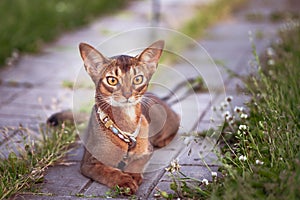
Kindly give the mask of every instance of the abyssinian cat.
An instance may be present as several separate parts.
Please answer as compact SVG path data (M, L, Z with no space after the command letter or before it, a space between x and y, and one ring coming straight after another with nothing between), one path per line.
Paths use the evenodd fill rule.
M111 187L117 186L130 189L130 194L135 194L142 181L142 176L143 170L147 162L150 158L154 147L162 147L170 143L176 134L179 127L180 120L178 116L168 105L153 94L146 92L149 82L157 67L159 59L162 53L165 42L160 40L152 44L138 55L134 57L123 55L107 58L89 44L81 43L79 47L81 56L83 60L85 68L95 85L95 104L92 111L86 135L83 140L85 145L85 152L82 160L81 169L82 174L98 182ZM161 126L159 123L151 123L155 121L163 122ZM159 105L157 107L151 110L152 105Z

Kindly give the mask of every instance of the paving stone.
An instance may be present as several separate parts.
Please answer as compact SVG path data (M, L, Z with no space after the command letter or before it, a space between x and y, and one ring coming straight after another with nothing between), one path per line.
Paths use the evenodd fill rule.
M75 142L77 143L73 145L72 144L71 151L69 151L65 157L66 162L67 161L71 161L72 162L74 161L81 162L84 152L84 148L81 141L77 141L79 142Z
M84 195L91 196L102 196L106 194L110 189L110 188L104 185L100 184L96 182L92 182L92 183L86 190L85 192L84 190Z
M40 88L34 88L30 90L30 92L20 95L11 102L11 103L16 105L17 106L21 104L21 106L34 107L39 107L46 110L56 110L70 108L72 107L72 90L66 89L51 90L48 88L38 87Z
M146 199L153 189L163 174L164 173L164 169L162 169L152 172L144 173L144 178L143 182L139 188L138 193L137 191L137 196L141 198L142 199Z
M74 195L80 192L84 187L90 180L82 175L79 171L79 169L80 163L76 162L75 163L70 165L71 166L63 166L59 165L54 167L50 167L47 171L47 173L45 177L45 183L42 189L43 194L44 193L48 193L58 195Z
M5 68L1 73L1 79L7 82L16 82L29 83L34 85L38 85L43 83L49 76L49 72L52 68L48 66L48 64L47 60L41 60L38 58L33 57L35 56L31 56L27 55L29 56L22 56L21 60L13 67Z
M33 200L66 200L87 200L94 199L98 199L100 198L86 197L77 196L65 195L59 195L47 196L47 194L43 195L37 194L20 194L15 197L14 196L14 200L24 200L28 199Z
M157 196L154 194L159 194L159 191L165 191L169 193L173 193L175 192L171 190L170 187L171 181L159 181L159 182L155 187L153 191L149 194L148 199L158 199L154 197Z
M0 101L0 107L4 106L5 104L9 103L13 100L19 95L23 93L25 93L30 89L26 88L22 88L14 87L1 86L0 84L0 92L1 96Z
M31 126L36 126L40 124L38 123L43 123L46 121L43 119L39 119L31 118L27 116L26 117L22 116L15 116L9 115L3 114L5 115L0 114L0 127L19 127L21 125L26 127Z
M196 142L192 142L185 152L180 155L179 158L179 164L184 165L184 164L189 165L214 165L218 166L222 164L221 163L218 158L218 151L214 144L216 144L214 140L213 141L209 138L205 138L206 139L198 140L197 144Z

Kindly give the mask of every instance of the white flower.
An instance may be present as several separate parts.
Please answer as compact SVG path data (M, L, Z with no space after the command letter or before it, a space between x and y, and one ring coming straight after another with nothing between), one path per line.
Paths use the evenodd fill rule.
M234 119L230 121L229 122L229 123L232 127L235 123L235 120Z
M202 181L202 182L204 185L208 185L209 184L208 180L204 178Z
M271 66L275 65L275 61L273 59L269 59L267 63L269 63L267 64Z
M268 49L267 47L267 55L271 57L275 54L273 48L269 47Z
M225 118L232 115L231 114L229 111L227 111L223 113L223 117Z
M179 161L178 157L177 159L172 160L169 167L167 168L165 168L165 170L171 173L178 172L179 171L181 167L178 162L179 162Z
M243 112L244 108L242 107L235 106L234 111L234 112L238 113Z
M248 115L244 113L243 113L240 115L241 119L247 119L248 117Z
M247 126L245 125L239 125L239 130L247 130Z
M240 157L239 155L239 160L242 161L246 161L247 159L247 157L243 155L241 155Z
M257 165L263 165L264 163L264 162L257 159L255 162Z
M217 172L211 172L212 177L217 177Z
M226 118L227 121L229 122L234 121L234 116L230 115L229 114Z

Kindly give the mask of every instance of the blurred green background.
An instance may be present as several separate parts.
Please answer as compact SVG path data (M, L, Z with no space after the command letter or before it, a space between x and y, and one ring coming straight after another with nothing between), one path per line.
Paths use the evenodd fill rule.
M71 30L87 23L96 17L106 14L112 13L125 5L127 1L119 0L0 0L0 67L3 67L7 58L11 56L13 51L24 52L36 52L44 43L55 39L58 35L67 30Z

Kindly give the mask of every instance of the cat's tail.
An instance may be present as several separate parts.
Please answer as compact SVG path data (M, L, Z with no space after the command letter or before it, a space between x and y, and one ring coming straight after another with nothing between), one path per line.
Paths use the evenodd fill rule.
M160 99L166 102L171 106L178 103L182 101L191 95L195 94L196 93L200 93L207 92L208 89L207 88L202 78L201 77L197 77L195 78L191 78L181 82L174 87L167 95ZM180 93L180 95L178 98L174 99L175 95L176 92Z
M57 126L62 123L66 122L67 123L73 124L75 120L74 119L74 113L70 110L65 110L60 112L52 114L47 120L47 124L51 126ZM87 113L76 113L76 122L81 123L82 123L88 120L88 116L89 117Z

